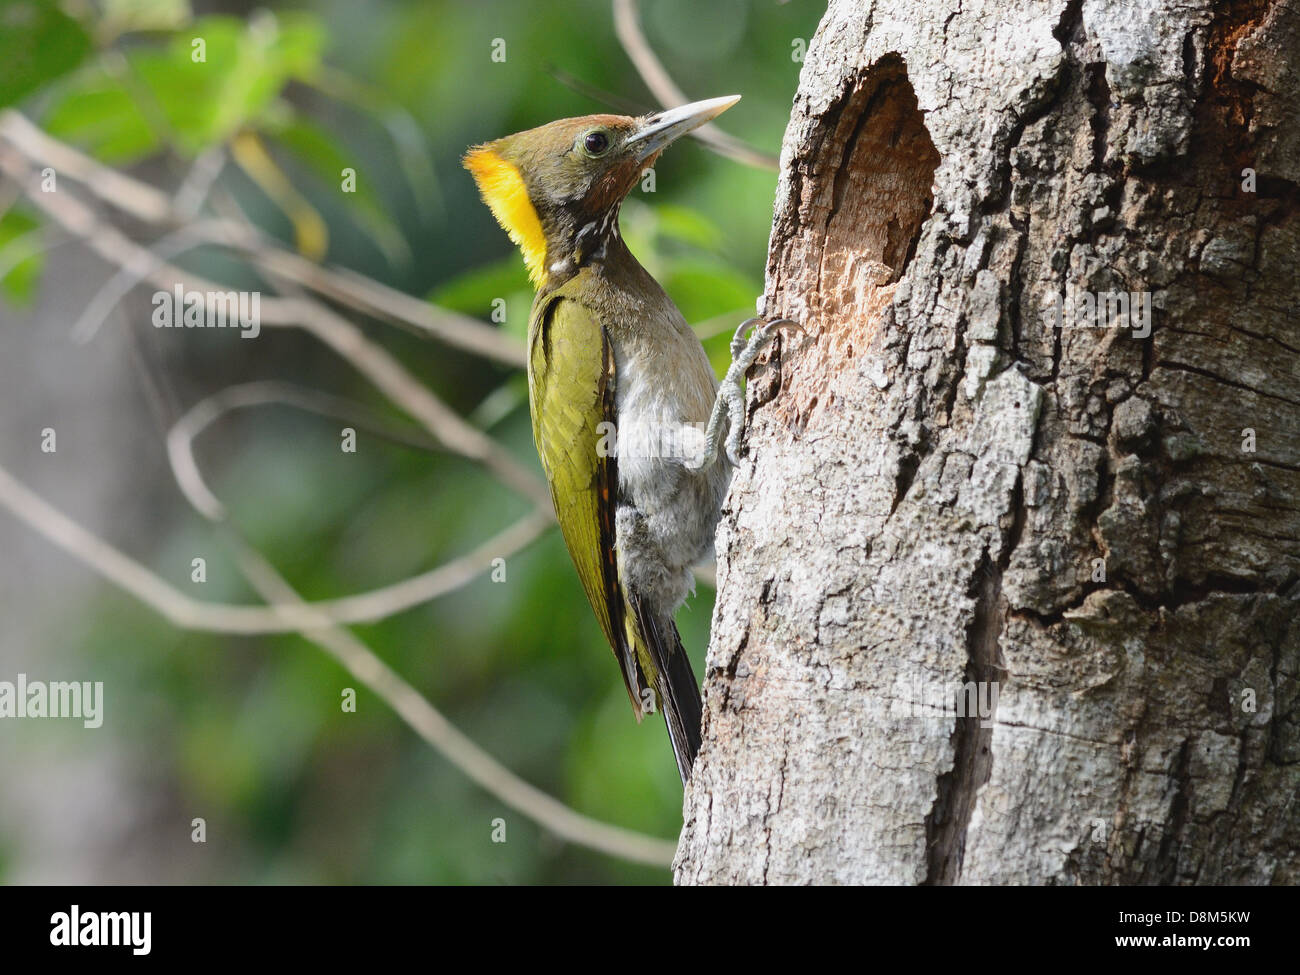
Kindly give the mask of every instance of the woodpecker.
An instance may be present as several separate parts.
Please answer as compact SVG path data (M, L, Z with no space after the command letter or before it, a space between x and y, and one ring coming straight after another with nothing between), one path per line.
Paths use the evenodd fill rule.
M741 325L732 344L733 362L720 385L700 341L666 293L628 250L619 233L619 209L626 196L669 144L733 106L740 97L727 95L640 117L597 115L564 119L471 148L463 159L490 211L520 250L536 292L528 329L528 388L533 433L563 536L595 616L617 659L638 723L648 712L662 711L682 783L687 783L700 742L701 693L675 625L674 614L693 590L692 567L711 555L715 530L743 430L743 374L778 327L794 323L751 319ZM728 427L725 456L717 448Z

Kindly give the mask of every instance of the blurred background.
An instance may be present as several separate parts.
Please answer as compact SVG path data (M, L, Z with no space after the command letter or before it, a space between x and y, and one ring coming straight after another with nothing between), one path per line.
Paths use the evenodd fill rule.
M0 0L0 109L15 109L56 139L159 189L196 214L237 213L306 259L352 271L505 332L522 347L532 294L521 262L458 163L466 146L566 116L658 108L617 37L608 0L239 3L192 0ZM104 726L91 731L75 720L0 720L0 881L7 883L668 883L671 874L559 840L469 780L315 644L297 635L234 636L178 629L0 508L0 679L103 681ZM230 385L275 379L348 399L402 430L419 429L342 357L299 328L266 328L252 341L233 330L154 329L149 282L119 296L104 286L120 270L47 214L15 180L0 178L0 467L70 518L197 600L258 605L224 537L186 502L169 467L164 434L185 410ZM587 816L672 841L681 826L681 789L661 720L635 724L618 674L554 526L504 561L504 581L483 572L446 595L352 630L462 731L519 776ZM392 584L473 550L529 512L533 503L467 458L359 430L355 454L340 450L340 419L271 403L223 415L197 440L196 459L233 525L308 601L333 598ZM689 140L658 162L652 193L638 188L621 211L624 237L725 364L728 337L759 296L777 173L724 158ZM644 38L689 99L742 93L719 126L763 153L777 154L806 45L824 8L805 2L646 0L639 7ZM539 477L522 371L338 305L338 310L445 402ZM164 254L175 265L233 288L279 291L229 249L204 245ZM714 592L702 583L678 621L701 677ZM64 173L58 187L146 246L159 246L160 229L120 215ZM204 38L207 72L192 71L194 38ZM355 714L339 706L344 687L358 688ZM206 843L191 842L193 819L205 819ZM194 558L206 560L206 582L191 581ZM57 451L42 451L43 430L56 430ZM506 843L492 842L495 819L505 820ZM343 170L355 170L355 192L342 191Z

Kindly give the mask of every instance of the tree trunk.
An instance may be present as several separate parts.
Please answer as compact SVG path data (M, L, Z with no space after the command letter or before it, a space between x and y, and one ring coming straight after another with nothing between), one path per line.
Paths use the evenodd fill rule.
M764 310L802 322L806 338L783 337L768 363L750 374L748 457L737 471L719 529L718 597L707 664L705 741L686 800L678 883L1300 883L1300 862L1300 308L1300 6L1293 1L1072 0L1068 4L833 0L809 52L784 143Z

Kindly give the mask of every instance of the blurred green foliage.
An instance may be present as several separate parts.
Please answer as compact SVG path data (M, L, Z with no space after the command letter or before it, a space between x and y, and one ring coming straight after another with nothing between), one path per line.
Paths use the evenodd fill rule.
M506 299L504 329L523 339L532 294L522 266L458 165L465 146L564 116L613 109L560 83L557 71L649 110L653 105L616 41L605 0L464 3L325 0L252 10L240 3L204 3L199 16L182 0L11 0L0 8L0 106L16 104L49 132L118 167L136 167L173 190L195 159L219 147L231 153L217 188L290 246L308 208L328 227L326 259L488 321L494 298ZM340 712L340 689L356 682L299 636L234 639L178 631L113 591L56 627L58 644L78 647L115 690L115 730L148 760L150 787L209 823L208 866L196 881L299 882L667 882L668 872L638 867L559 843L469 782L362 688L356 715ZM452 595L356 632L468 734L523 777L588 814L667 838L680 828L681 792L662 724L633 722L615 664L598 631L556 531L509 561L504 584L483 577ZM424 570L477 545L528 507L468 461L362 439L356 456L339 452L336 429L318 418L273 408L230 418L204 437L199 454L235 521L307 599L372 588ZM658 163L654 193L635 191L622 212L625 239L693 322L713 322L710 352L725 367L730 327L749 315L759 294L776 178L683 144ZM739 92L745 97L722 126L771 153L778 148L800 65L791 60L792 41L811 37L822 8L807 3L647 0L642 10L649 41L692 98ZM347 367L300 335L278 333L247 343L189 332L166 380L184 406L229 383L272 375L375 403L376 397ZM397 330L369 329L438 393L535 466L521 377ZM173 500L142 558L182 585L195 553L208 558L205 600L256 602L205 525ZM27 301L43 286L36 213L19 201L0 218L0 279L7 302ZM713 594L702 588L678 620L701 676ZM181 263L234 286L239 272L226 256L199 250ZM492 844L490 822L505 817L509 841ZM342 170L356 170L356 193L341 192ZM505 62L490 59L496 38L506 41ZM142 312L131 321L152 339Z

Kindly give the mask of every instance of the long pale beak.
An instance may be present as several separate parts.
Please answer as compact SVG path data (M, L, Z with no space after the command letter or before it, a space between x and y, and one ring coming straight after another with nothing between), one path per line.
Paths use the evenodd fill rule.
M651 115L642 120L640 127L624 144L634 150L638 162L647 159L687 133L712 120L738 102L741 96L731 95L691 103Z

